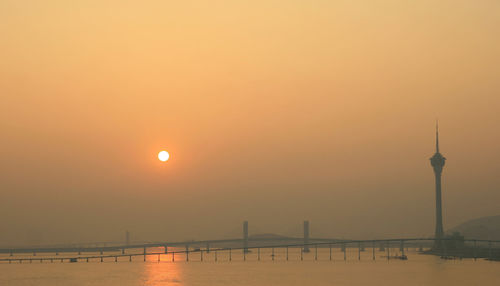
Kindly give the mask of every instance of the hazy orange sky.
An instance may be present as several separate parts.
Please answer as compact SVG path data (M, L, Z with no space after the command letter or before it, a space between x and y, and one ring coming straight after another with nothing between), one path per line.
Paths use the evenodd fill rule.
M427 236L434 232L434 177L428 158L434 153L434 119L440 120L442 154L448 158L443 175L444 229L473 218L500 214L500 151L497 144L500 138L500 2L495 0L463 1L272 1L43 1L1 0L0 5L0 230L0 245L88 241L123 240L127 228L134 239L169 240L241 236L241 222L249 219L250 233L269 232L300 236L302 220L311 220L311 236L356 238L360 237ZM165 148L172 155L167 165L158 161L156 154Z

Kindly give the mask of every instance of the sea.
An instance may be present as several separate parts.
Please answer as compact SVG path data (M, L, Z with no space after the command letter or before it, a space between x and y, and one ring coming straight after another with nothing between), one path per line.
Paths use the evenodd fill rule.
M230 258L228 251L211 251L207 253L193 252L188 256L177 253L173 259L171 254L154 254L146 256L146 262L142 255L132 256L132 262L129 256L113 257L105 258L102 263L99 258L79 259L77 263L60 262L61 257L76 257L76 254L61 254L57 256L50 254L25 255L21 258L33 258L31 262L27 261L0 262L0 285L26 286L30 285L45 286L61 285L68 286L135 286L139 285L158 286L168 285L183 286L210 285L337 285L453 285L457 286L484 285L500 285L500 262L490 261L483 259L442 259L437 256L422 254L416 249L406 249L407 260L396 259L396 255L401 255L398 249L392 249L388 257L386 251L368 248L361 252L356 248L347 248L346 255L338 248L333 249L331 256L328 248L311 249L309 253L300 254L300 248L289 248L287 261L286 248L276 248L273 255L273 249L261 249L259 254L255 249L245 255L241 251L232 251ZM39 259L49 257L59 258L52 261ZM9 255L1 255L0 258L9 258ZM96 253L83 255L100 255Z

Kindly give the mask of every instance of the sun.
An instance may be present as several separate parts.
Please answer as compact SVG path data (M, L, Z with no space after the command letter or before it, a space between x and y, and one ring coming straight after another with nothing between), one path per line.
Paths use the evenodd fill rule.
M170 156L168 152L166 151L160 151L158 154L158 159L163 162L166 162L169 158Z

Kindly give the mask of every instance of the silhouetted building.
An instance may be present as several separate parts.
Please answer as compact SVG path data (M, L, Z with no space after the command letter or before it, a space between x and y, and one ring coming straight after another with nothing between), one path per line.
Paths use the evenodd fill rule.
M436 123L436 153L430 158L431 164L433 168L435 176L435 181L436 203L436 214L435 237L437 240L443 238L444 230L443 232L442 211L441 176L443 168L444 167L446 158L439 152L439 141L438 126ZM440 242L436 240L435 247L440 247Z

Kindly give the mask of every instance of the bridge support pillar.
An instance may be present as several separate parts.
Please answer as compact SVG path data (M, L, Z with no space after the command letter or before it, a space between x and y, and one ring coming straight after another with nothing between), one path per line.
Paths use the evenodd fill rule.
M207 254L210 253L210 246L208 242L206 245L206 250Z
M345 262L346 260L346 244L344 243L342 244L342 248L344 259Z
M375 260L375 242L373 242L372 249L372 260Z
M386 245L387 253L387 259L389 262L390 256L390 247L387 243Z
M360 258L361 248L361 242L359 242L358 245L358 260L360 260L361 256Z
M404 242L404 240L401 240L400 244L400 248L402 253L402 259L405 255Z
M190 261L189 260L189 245L186 245L186 262Z
M167 254L168 252L168 248L166 244L164 247L164 253Z

